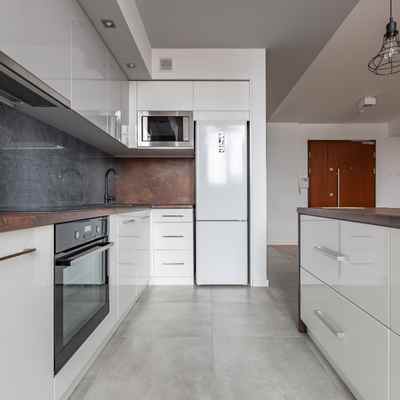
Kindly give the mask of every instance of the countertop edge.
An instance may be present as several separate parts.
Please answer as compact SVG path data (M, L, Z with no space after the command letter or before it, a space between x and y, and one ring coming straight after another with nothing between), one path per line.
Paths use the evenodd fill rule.
M176 208L176 209L183 208L192 209L193 205L139 205L132 205L87 209L82 209L62 211L38 212L0 212L0 233L15 231L19 230L28 229L51 225L73 221L112 215L144 210Z
M333 209L325 208L298 208L297 211L299 215L305 215L331 219L341 220L349 222L354 222L391 228L400 229L400 208L370 208L344 209L331 208Z

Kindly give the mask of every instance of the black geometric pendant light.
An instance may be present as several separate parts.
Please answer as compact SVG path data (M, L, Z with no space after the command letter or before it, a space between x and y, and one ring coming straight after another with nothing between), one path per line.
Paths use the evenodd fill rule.
M383 76L395 74L400 72L400 43L399 32L397 28L397 22L394 20L393 15L392 0L390 0L390 18L388 23L386 26L386 32L383 40L383 44L378 54L373 58L371 60L368 65L369 70L375 74Z

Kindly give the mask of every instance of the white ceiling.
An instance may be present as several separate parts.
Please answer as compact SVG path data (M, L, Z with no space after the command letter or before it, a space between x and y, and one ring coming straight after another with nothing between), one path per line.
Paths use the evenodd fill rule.
M377 77L368 71L367 66L369 59L377 53L381 45L388 17L388 0L361 0L289 94L273 115L270 121L279 122L331 123L362 122L387 122L392 120L400 114L400 74L389 77ZM372 95L377 97L378 103L377 107L360 114L357 105L361 97ZM394 13L400 18L400 0L394 0Z
M153 48L270 48L270 69L271 73L270 92L270 106L273 111L306 69L357 2L356 0L188 0L136 0L137 5Z

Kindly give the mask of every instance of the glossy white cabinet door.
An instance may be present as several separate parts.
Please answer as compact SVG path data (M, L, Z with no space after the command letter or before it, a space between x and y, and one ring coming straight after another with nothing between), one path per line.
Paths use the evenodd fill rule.
M340 221L340 252L344 256L343 260L340 264L340 277L335 289L379 320L385 324L389 324L389 229L382 227L357 223Z
M389 330L373 318L329 287L302 269L301 278L301 288L302 298L301 303L302 317L308 328L311 336L326 354L335 367L354 393L364 400L388 400L388 356Z
M340 222L337 220L333 220L315 217L301 216L301 266L305 269L313 274L319 279L329 285L336 285L339 278L339 259L340 255L339 248Z
M141 81L137 83L137 109L140 110L168 111L189 111L193 110L193 83L186 81Z
M120 319L129 309L143 292L149 283L151 263L150 254L150 211L139 211L123 215L119 217L119 230L118 247L119 251L118 266L119 275L118 286L118 315Z
M108 50L100 38L92 24L85 14L81 10L81 15L74 20L72 26L72 56L71 60L72 70L72 108L103 130L108 132L109 116L109 87L107 79L109 70L109 54Z
M237 111L242 110L250 110L250 95L249 82L228 81L220 82L216 81L212 82L206 81L208 82L194 82L194 110L233 110Z
M390 338L390 386L391 400L400 399L400 336L392 332Z
M400 335L400 229L392 229L390 232L391 237L390 250L391 248L390 259L390 266L391 270L390 279L390 308L391 312L390 321L390 326L393 331Z
M53 226L0 234L0 258L27 249L37 249L33 253L6 260L0 262L0 313L1 317L0 342L0 376L1 398L9 400L34 399L52 400L53 386L53 278Z
M71 75L71 53L70 48L71 18L77 11L79 7L75 1L67 0L15 0L2 2L3 16L0 26L0 49L16 61L68 99L72 98L70 85Z

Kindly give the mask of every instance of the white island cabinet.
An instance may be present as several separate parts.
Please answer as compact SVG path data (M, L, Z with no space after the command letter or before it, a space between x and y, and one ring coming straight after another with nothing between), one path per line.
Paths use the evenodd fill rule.
M2 399L13 400L29 399L36 400L51 400L53 391L53 242L53 226L2 233L0 235L0 312L1 318L0 341L0 387Z
M301 300L300 313L300 328L306 328L309 335L319 347L349 387L358 400L392 400L400 397L400 211L388 209L331 210L315 209L300 209L300 296Z

